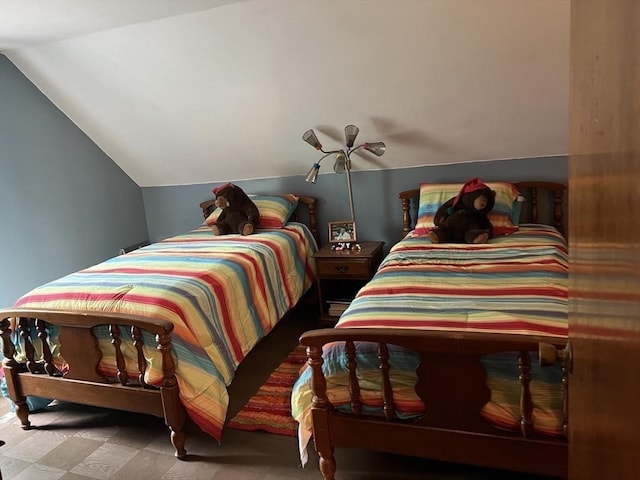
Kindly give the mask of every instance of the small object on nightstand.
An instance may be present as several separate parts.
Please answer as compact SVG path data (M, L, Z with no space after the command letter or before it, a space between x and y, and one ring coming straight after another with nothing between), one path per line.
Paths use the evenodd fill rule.
M333 251L338 251L355 249L356 250L360 252L361 248L360 244L348 243L333 243L331 247L332 252Z
M332 249L333 245L327 245L318 250L313 256L316 263L318 286L318 298L320 306L320 322L335 323L349 305L357 293L374 275L383 258L383 250L384 242L362 242L350 250L344 250Z

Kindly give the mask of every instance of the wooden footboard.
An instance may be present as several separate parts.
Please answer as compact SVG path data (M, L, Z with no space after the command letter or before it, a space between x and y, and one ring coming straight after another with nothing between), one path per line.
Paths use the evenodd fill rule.
M312 414L315 446L320 458L320 470L325 480L333 480L336 467L333 451L335 447L355 447L488 467L563 477L567 476L568 455L566 438L545 436L534 432L532 415L533 407L530 388L531 374L530 351L539 351L541 361L563 361L564 408L563 413L566 436L568 383L567 378L569 365L564 341L545 337L389 329L328 329L309 331L301 335L300 344L307 346L308 364L312 370L313 396ZM485 383L486 374L480 360L483 355L512 351L519 352L517 369L520 382L520 433L496 429L482 418L480 411L490 398L491 393ZM413 350L420 355L415 390L426 406L426 413L417 420L396 420L387 349L389 343ZM377 344L384 406L384 418L362 415L355 352L357 342L373 342ZM349 391L353 415L335 411L326 394L326 381L322 371L322 346L330 342L344 342L349 368Z
M25 430L30 428L29 411L26 401L26 396L36 396L95 406L148 414L163 417L171 432L171 441L175 448L175 456L182 459L186 456L184 426L186 414L179 398L172 351L171 334L174 326L169 322L141 317L89 312L44 311L29 309L0 309L0 332L4 357L3 364L9 395L16 406L16 414ZM161 354L163 375L162 386L155 387L145 383L146 362L143 353L143 330L155 336L157 349ZM108 378L100 373L99 365L103 355L98 346L98 340L93 330L98 325L107 325L116 362L114 366L115 378ZM133 347L138 354L135 368L128 367L123 351L123 329L130 330ZM64 366L56 363L50 344L50 326L56 326L60 355L64 360ZM19 334L24 355L18 360L16 346L12 340L13 328ZM128 374L132 369L138 373L135 377Z

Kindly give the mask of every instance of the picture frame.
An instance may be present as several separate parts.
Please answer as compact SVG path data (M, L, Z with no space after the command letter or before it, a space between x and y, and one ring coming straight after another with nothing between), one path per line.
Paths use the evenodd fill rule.
M351 221L335 221L328 223L329 239L329 244L336 245L353 244L357 241L356 228L355 222Z

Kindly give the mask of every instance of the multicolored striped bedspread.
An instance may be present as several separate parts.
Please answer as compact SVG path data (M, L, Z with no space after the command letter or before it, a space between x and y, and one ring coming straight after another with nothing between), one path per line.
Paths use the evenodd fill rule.
M316 275L310 256L317 248L310 230L302 224L290 223L284 228L276 230L262 230L250 236L230 235L216 237L206 226L123 255L41 286L25 295L16 302L15 307L112 312L141 315L170 321L174 324L173 349L181 399L193 421L219 441L227 412L228 398L227 388L239 363L261 338L265 336L311 285ZM144 351L148 362L146 382L158 385L161 381L161 361L150 334ZM105 374L115 374L115 357L111 348L102 348L105 353L102 363ZM106 327L97 332L101 343L106 347L111 341ZM135 367L136 351L132 348L124 352L132 361L128 363Z
M493 238L486 244L432 244L426 236L408 236L393 247L370 282L362 288L335 328L397 328L536 335L567 338L567 297L568 251L566 241L554 228L542 225L521 225L518 231L510 235ZM491 400L483 409L482 415L497 427L519 429L519 403L520 387L515 352L482 357L488 377L487 383L492 392ZM562 395L561 372L559 368L542 368L537 365L537 352L531 352L532 376L531 388L534 404L533 420L536 431L554 435L562 433ZM425 406L414 390L419 355L389 345L394 398L400 419L416 417L425 411ZM382 401L377 346L358 344L357 362L364 413L375 414L381 412ZM348 372L342 343L324 345L323 354L328 398L341 411L349 411ZM302 373L292 392L292 413L298 422L301 451L311 434L311 370Z

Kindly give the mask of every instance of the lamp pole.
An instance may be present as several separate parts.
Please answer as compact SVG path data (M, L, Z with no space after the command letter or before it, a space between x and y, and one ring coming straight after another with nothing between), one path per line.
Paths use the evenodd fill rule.
M351 169L350 153L348 150L345 155L346 157L346 163L345 167L346 173L347 183L349 202L351 217L351 221L355 223L355 218L353 196L352 192L351 173L350 175Z

